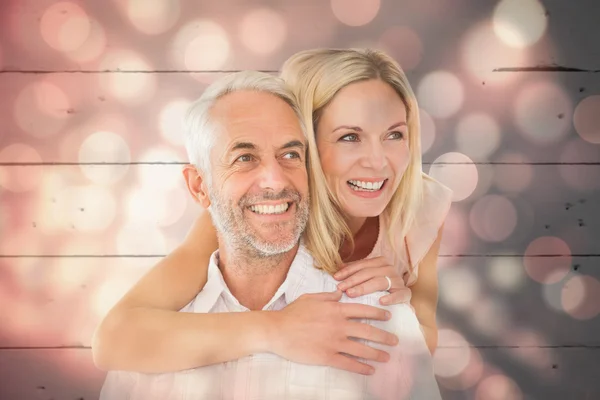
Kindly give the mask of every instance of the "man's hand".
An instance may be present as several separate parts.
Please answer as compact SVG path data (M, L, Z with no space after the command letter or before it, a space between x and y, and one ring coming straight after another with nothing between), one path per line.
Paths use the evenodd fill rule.
M365 375L374 373L373 366L363 363L347 355L386 363L389 359L388 353L350 339L357 338L392 346L398 344L398 339L395 335L367 324L350 320L355 319L389 320L391 316L388 311L370 305L339 303L343 292L339 291L329 293L307 294L303 295L282 310L272 312L269 340L270 351L293 362L314 365L325 365Z

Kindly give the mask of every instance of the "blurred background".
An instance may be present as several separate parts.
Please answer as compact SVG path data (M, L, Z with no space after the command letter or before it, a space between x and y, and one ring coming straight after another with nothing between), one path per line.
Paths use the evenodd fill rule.
M317 47L375 47L389 52L406 70L421 106L424 170L454 190L454 202L446 223L440 258L439 348L434 358L436 374L445 399L600 399L600 44L600 2L593 0L503 0L499 1L439 0L259 0L255 1L167 0L0 0L0 399L97 399L105 375L93 366L90 349L92 331L106 312L141 275L180 242L200 210L189 197L180 171L186 158L179 126L183 111L216 78L232 70L257 69L276 73L284 60L299 50Z

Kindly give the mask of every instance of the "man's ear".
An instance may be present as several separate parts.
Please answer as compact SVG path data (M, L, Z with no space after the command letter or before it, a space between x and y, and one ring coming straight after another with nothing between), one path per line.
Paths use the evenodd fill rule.
M194 165L186 165L183 170L183 174L185 178L188 190L196 202L203 206L204 208L208 208L211 204L210 200L207 186L206 181L202 175Z

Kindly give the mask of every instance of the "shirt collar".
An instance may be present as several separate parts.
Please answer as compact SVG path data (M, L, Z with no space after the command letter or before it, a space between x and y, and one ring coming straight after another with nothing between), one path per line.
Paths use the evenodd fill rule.
M290 304L303 294L308 293L314 293L322 291L322 283L319 284L318 276L324 272L314 268L314 260L306 248L301 244L298 249L297 253L292 262L285 280L276 292L272 299L268 304L268 306L284 294L286 304ZM218 266L218 250L211 255L209 263L207 283L194 300L193 312L198 313L207 313L214 307L221 295L225 291L232 297L233 297L229 291Z

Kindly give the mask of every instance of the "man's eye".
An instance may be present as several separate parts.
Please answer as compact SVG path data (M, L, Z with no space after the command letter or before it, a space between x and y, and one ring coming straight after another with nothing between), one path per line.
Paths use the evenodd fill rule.
M253 161L254 157L251 155L249 154L245 154L240 156L236 159L236 162L241 162L246 163L244 162L249 162Z
M285 154L284 154L283 158L288 159L300 159L301 157L299 153L294 151L293 152L289 152Z
M343 136L338 140L342 141L351 142L358 141L358 135L356 134L348 134Z
M400 131L394 131L389 134L389 138L395 140L403 139L404 137L404 133Z

